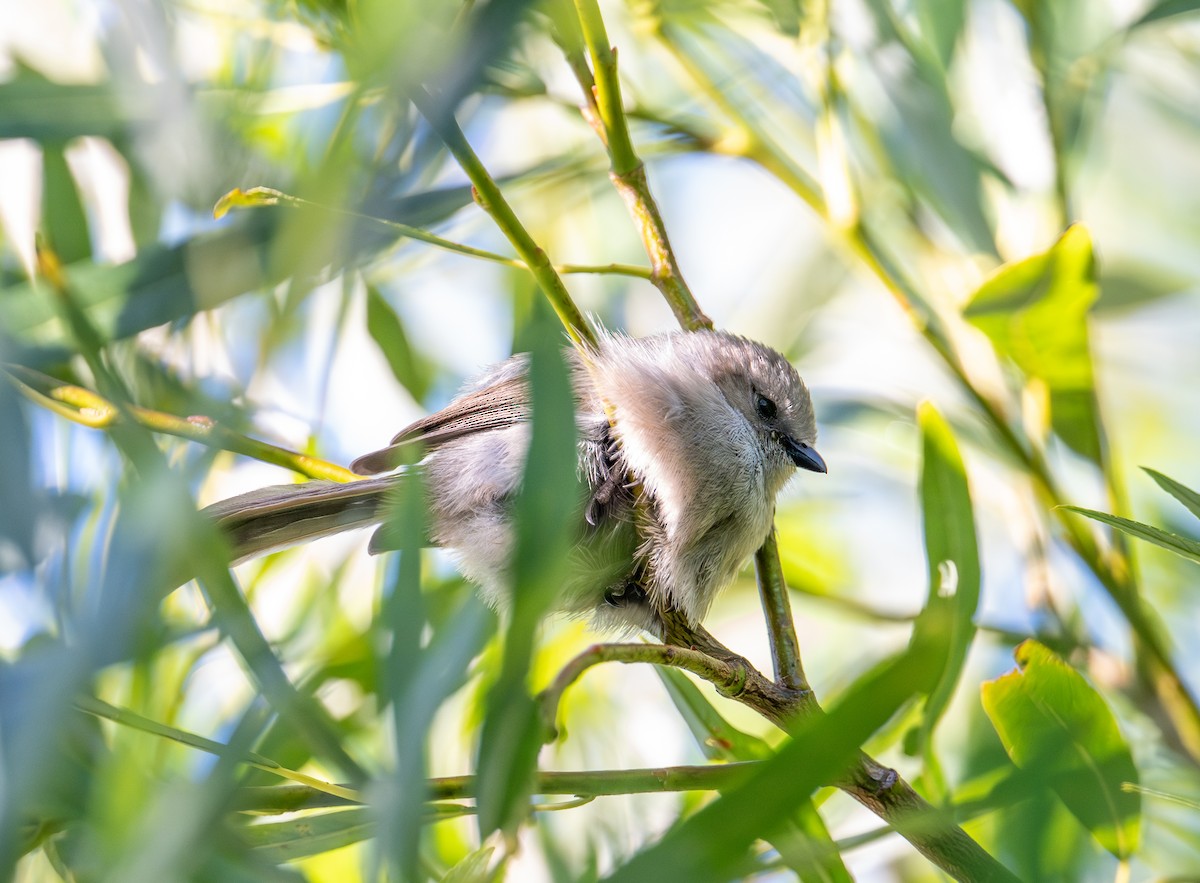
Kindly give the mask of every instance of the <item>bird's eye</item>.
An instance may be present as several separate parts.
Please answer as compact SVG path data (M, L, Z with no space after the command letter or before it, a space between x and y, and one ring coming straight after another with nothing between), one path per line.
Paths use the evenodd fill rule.
M765 420L772 420L776 417L777 411L777 406L771 399L761 394L757 394L755 402L756 410L759 416Z

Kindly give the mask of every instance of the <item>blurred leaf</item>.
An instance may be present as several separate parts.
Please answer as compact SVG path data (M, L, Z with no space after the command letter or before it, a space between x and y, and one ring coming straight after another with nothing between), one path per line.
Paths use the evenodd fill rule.
M340 848L374 836L377 823L370 808L354 808L307 814L300 818L280 822L249 825L238 829L238 834L252 849L256 857L272 863L288 862Z
M155 106L152 102L117 101L109 84L68 85L56 83L27 67L21 66L14 78L0 84L0 139L23 138L61 144L78 137L93 136L115 139L121 139L132 125L151 122Z
M1027 640L1015 652L1019 669L982 685L983 705L1012 760L1023 769L1039 772L1071 812L1105 848L1121 859L1128 858L1138 846L1141 798L1123 789L1123 783L1138 783L1138 775L1129 750L1113 715L1101 697L1078 672L1036 641Z
M932 405L926 402L917 411L923 442L923 464L921 476L921 498L929 581L927 603L914 624L914 630L944 652L941 673L927 700L920 730L923 753L930 767L934 768L933 732L950 701L962 672L976 629L973 620L979 604L981 574L973 510L964 464L951 428Z
M1194 515L1200 519L1200 495L1184 485L1153 469L1144 468L1145 472L1162 488L1187 508Z
M367 326L369 334L379 347L399 383L418 401L423 400L431 385L432 379L429 365L412 347L400 318L376 287L369 285L367 289Z
M257 219L253 223L235 224L176 246L155 245L142 250L132 261L113 266L81 262L65 267L68 283L89 319L107 340L122 338L161 324L187 317L279 279L268 274L265 246L271 227ZM0 326L21 345L66 348L71 343L43 286L27 284L11 287L0 300Z
M511 617L505 636L500 674L486 697L478 766L479 823L482 836L500 828L511 834L524 818L543 735L539 707L530 691L528 677L538 625L559 592L567 573L567 555L574 541L582 500L576 468L577 460L573 394L561 349L562 331L543 299L537 300L527 336L531 353L529 375L533 418L522 488L515 505L516 542L511 569Z
M941 67L946 70L950 65L956 46L961 36L966 17L966 0L916 0L916 15L925 41L931 48Z
M1133 261L1126 258L1117 263L1106 261L1099 269L1099 296L1092 312L1114 311L1142 306L1161 299L1185 293L1194 287L1195 281L1189 275L1175 272L1158 265Z
M0 379L0 482L4 503L0 507L0 558L7 558L6 552L15 552L26 566L34 564L34 533L38 515L42 508L40 496L35 493L33 479L35 473L31 459L30 427L27 421L17 393L6 376ZM7 361L7 350L0 336L0 365ZM4 572L12 562L8 560L5 566L0 566L0 573Z
M787 36L795 38L799 35L801 20L800 0L757 0L767 10L779 31Z
M1129 30L1148 24L1172 17L1193 12L1200 9L1200 0L1162 0L1154 4L1140 17L1130 25Z
M1099 464L1101 452L1087 321L1087 313L1097 296L1091 238L1083 225L1072 225L1048 251L1017 262L1004 265L975 292L963 315L990 338L1000 354L1012 360L1028 378L1035 378L1045 384L1050 396L1051 422L1055 431L1072 449Z
M466 856L446 872L442 879L442 883L486 883L490 879L489 866L495 848L490 846L484 846Z
M1061 507L1109 525L1130 535L1169 550L1185 558L1200 563L1200 542L1122 517L1074 506Z
M890 174L907 188L913 199L928 205L970 250L991 256L997 253L990 222L983 206L983 174L988 167L981 158L962 144L955 133L954 111L944 71L903 32L889 0L868 0L878 28L892 42L899 44L895 53L880 53L871 57L887 63L874 69L878 85L892 105L893 112L876 121L878 130L859 134L868 145L880 139L885 150L877 150L875 161L891 167ZM907 58L898 57L901 47Z
M859 746L916 691L928 688L938 673L938 654L922 642L916 640L905 653L877 667L856 682L828 713L810 718L798 727L792 740L746 782L730 790L683 823L672 828L657 844L643 851L607 878L613 881L655 880L724 881L737 874L754 839L771 836L783 825L816 788L837 778L857 757Z
M77 185L66 159L63 143L48 143L43 145L42 231L61 262L69 263L91 258L91 247L88 221Z

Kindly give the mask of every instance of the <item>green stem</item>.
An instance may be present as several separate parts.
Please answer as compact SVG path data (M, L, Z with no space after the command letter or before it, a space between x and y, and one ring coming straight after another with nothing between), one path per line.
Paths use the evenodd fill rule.
M740 762L717 765L668 767L624 770L568 771L538 771L533 787L534 795L573 795L585 798L614 795L721 790L740 784L762 762ZM356 801L306 785L288 784L273 786L251 786L240 789L235 796L233 806L240 811L273 814L325 807L355 805ZM456 776L430 779L425 785L430 800L453 800L474 798L477 793L478 781L476 776Z
M392 230L401 236L422 242L450 252L514 268L529 270L531 266L525 261L452 241L404 223L374 216L353 210L297 197L271 188L255 187L244 192L236 189L225 195L218 203L213 213L219 217L230 208L281 205L313 209L374 223ZM611 274L651 280L653 271L649 268L617 263L601 265L563 264L554 265L554 270L560 274Z
M790 601L779 555L776 532L773 528L766 541L756 554L755 561L760 598L768 630L776 681L790 689L807 691L809 687L803 669Z
M529 234L505 199L500 189L469 143L454 117L451 109L438 106L428 92L418 85L410 96L419 111L446 145L472 183L477 202L492 218L513 246L548 299L574 342L579 346L594 348L598 342L594 331L583 314L574 303L568 291L546 255Z
M612 161L613 176L622 177L640 168L642 164L633 147L624 110L617 67L617 52L610 44L597 0L574 0L583 36L592 60L595 82L595 102L607 136L607 148Z

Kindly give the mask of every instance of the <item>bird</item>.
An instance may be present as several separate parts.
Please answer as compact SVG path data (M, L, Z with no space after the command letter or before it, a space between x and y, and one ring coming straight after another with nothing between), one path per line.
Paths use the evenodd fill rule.
M816 423L810 392L786 356L766 345L726 331L705 330L634 337L607 331L582 352L566 348L578 433L578 475L584 493L568 572L555 606L564 613L589 616L602 628L658 630L663 610L677 611L693 626L702 620L718 592L728 584L773 529L776 496L798 469L826 474L827 464L815 449ZM509 561L515 542L514 503L520 491L531 432L530 358L520 353L483 372L442 409L401 429L387 446L355 459L350 470L371 478L345 483L319 480L265 488L213 504L204 510L228 538L233 562L330 534L387 521L389 500L412 468L423 470L430 544L452 550L464 575L479 586L486 601L502 610L519 587L511 585ZM369 546L372 553L386 549L386 530L377 530ZM403 466L416 448L424 453L417 466Z

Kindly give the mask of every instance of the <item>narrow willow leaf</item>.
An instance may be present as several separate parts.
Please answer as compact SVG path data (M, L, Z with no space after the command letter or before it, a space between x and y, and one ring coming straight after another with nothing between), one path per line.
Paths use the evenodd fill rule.
M576 432L573 395L561 349L561 329L542 300L536 300L529 336L532 431L520 496L516 503L516 545L511 571L514 590L510 621L505 634L501 672L487 695L479 753L478 780L479 826L484 836L499 828L512 833L526 814L542 737L540 706L531 694L528 679L538 625L559 592L567 574L567 555L575 538L575 525L580 524L581 494L576 473Z
M486 883L489 879L489 863L496 848L489 846L485 846L470 853L448 870L442 878L442 883Z
M663 682L672 700L705 754L711 760L738 761L762 760L773 756L773 751L765 741L732 726L688 677L676 669L655 666L654 670ZM810 880L834 883L847 883L851 878L841 859L836 846L813 802L803 802L792 818L777 833L765 839L776 849L784 863L797 872L805 883Z
M213 218L219 220L235 208L245 208L277 205L288 197L280 191L265 187L255 187L245 191L235 188L219 198L213 209Z
M60 260L65 263L88 260L92 255L87 217L78 188L65 156L64 148L60 143L43 144L43 168L42 223L43 232Z
M1141 802L1139 796L1125 787L1139 781L1129 748L1108 705L1081 675L1042 644L1028 639L1015 650L1019 669L982 685L982 703L1008 754L1019 767L1042 776L1064 804L1105 849L1122 859L1134 854L1139 840Z
M683 718L701 750L709 760L738 761L761 760L771 757L774 752L764 740L739 730L728 722L696 685L682 672L668 667L656 666L652 668L662 681L673 703Z
M238 834L251 848L256 857L272 863L288 862L323 853L362 841L374 836L377 821L369 808L351 808L321 813L308 814L303 817L280 822L251 825L238 829Z
M1094 382L1086 316L1098 294L1091 240L1086 228L1073 224L1048 251L1002 267L977 290L964 312L965 317L988 336L999 353L1013 362L1027 378L1039 380L1049 392L1051 425L1056 433L1074 450L1098 464L1100 452Z
M1162 0L1153 5L1138 19L1130 26L1129 30L1166 19L1200 10L1200 0Z
M976 632L974 617L979 604L981 573L973 509L964 464L951 428L931 404L925 403L919 407L918 420L922 434L923 462L920 487L929 581L927 602L913 627L935 646L943 649L941 674L926 703L920 734L923 752L933 768L932 734L955 690Z
M1144 468L1145 472L1161 487L1187 508L1194 515L1200 518L1200 494L1154 469Z
M429 367L421 357L412 347L399 316L379 291L374 286L367 286L367 313L366 318L368 332L381 351L398 382L418 401L422 400L430 388L431 376Z
M1104 523L1137 538L1150 542L1200 564L1200 542L1190 539L1129 519L1080 507L1064 506L1063 508Z
M798 728L793 740L743 784L731 789L683 823L675 826L658 842L615 871L610 881L685 880L691 882L727 880L743 867L749 847L757 839L774 835L822 783L832 781L856 759L860 745L917 691L931 683L938 670L937 652L917 639L906 652L876 668L858 680L827 714L811 718Z

